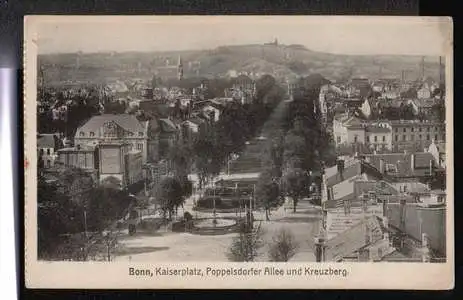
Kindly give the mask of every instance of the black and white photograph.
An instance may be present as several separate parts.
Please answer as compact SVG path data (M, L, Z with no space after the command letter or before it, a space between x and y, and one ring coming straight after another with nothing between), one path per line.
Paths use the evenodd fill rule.
M26 168L35 178L28 187L28 205L33 205L34 225L26 232L35 236L27 250L40 262L127 264L138 263L246 263L292 263L328 263L341 266L347 263L399 263L444 264L454 261L449 248L449 218L453 218L453 190L448 190L449 168L453 169L453 128L449 126L449 67L451 47L446 45L452 23L448 19L372 18L262 17L162 17L148 21L103 21L105 17L90 17L37 23L32 41L36 52L33 61L34 75L25 81L34 87L26 100L26 117L35 114L36 118L26 120Z

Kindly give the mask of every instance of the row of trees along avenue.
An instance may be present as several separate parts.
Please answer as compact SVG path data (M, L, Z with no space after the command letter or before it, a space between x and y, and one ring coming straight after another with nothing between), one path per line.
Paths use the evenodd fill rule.
M320 113L317 100L319 93L320 85L310 84L301 80L299 91L295 92L294 100L286 104L286 113L281 125L281 130L272 130L266 147L263 152L263 164L265 168L259 178L256 188L256 197L258 202L266 211L266 217L268 221L270 209L281 204L282 197L287 196L291 198L293 203L293 211L296 212L298 201L302 198L310 194L309 188L315 177L309 174L319 174L324 164L330 165L334 164L336 157L331 138L320 121Z

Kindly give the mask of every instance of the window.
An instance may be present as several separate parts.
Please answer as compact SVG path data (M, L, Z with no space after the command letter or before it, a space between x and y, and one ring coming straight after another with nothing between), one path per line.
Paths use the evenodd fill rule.
M422 135L420 133L419 138L419 140L422 140Z
M395 132L398 132L398 128L395 128Z
M395 136L395 141L398 141L398 135Z
M374 141L377 142L377 136L374 136Z
M403 128L403 132L405 133L406 132L406 128Z
M430 127L427 127L427 132L430 132Z
M438 131L438 127L435 127L434 130L437 131Z
M414 132L414 129L416 128L412 127L411 130L411 132Z
M51 167L51 161L49 160L47 160L47 167Z
M382 141L385 142L386 141L386 137L384 136L382 136Z
M420 126L419 131L420 132L422 132L422 128Z
M92 137L96 134L94 132L90 132L90 137Z
M341 138L339 135L337 138L337 143L341 143Z
M45 150L41 149L40 149L39 153L40 151L40 156L43 156L44 155L44 151Z
M366 140L369 144L370 140L370 137L368 136L366 136Z
M407 192L407 187L408 186L404 185L403 190L403 192Z
M436 142L438 139L438 135L436 134L434 138Z
M79 134L82 138L85 134L84 132L80 132Z
M143 150L143 144L139 143L141 144L137 144L137 149L139 150Z
M406 135L403 135L402 138L403 141L406 141Z
M429 142L430 139L430 135L428 133L427 135L427 139Z
M354 143L357 143L358 140L358 136L354 136Z
M140 132L137 134L141 137L144 135L143 132Z
M50 148L48 148L47 151L47 155L50 155Z

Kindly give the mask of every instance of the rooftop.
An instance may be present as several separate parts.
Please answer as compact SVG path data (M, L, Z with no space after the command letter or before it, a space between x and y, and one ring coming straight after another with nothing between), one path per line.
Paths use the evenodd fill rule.
M377 133L387 133L391 132L391 129L386 127L382 127L377 125L369 125L366 127L366 131L368 132Z
M39 134L37 137L37 148L55 148L55 140L56 136L53 134Z
M378 170L380 170L381 161L382 159L388 175L397 176L403 176L407 177L412 176L425 176L429 172L430 162L434 163L434 159L431 153L423 152L425 153L396 153L374 154L366 154L364 155L367 162ZM396 172L387 170L388 165L393 165ZM414 157L414 165L412 168L412 157ZM434 169L437 167L433 165Z
M99 132L100 128L107 122L114 122L125 130L132 132L144 132L145 130L143 125L134 115L126 114L104 114L102 115L94 116L90 119L82 126L76 131L81 132L79 131L88 132Z

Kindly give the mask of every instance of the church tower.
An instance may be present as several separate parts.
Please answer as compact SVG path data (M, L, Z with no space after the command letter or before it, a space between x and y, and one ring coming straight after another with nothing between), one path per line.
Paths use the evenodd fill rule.
M178 71L177 75L179 80L182 80L183 78L183 66L181 56L179 56L178 61L178 66L177 64Z

